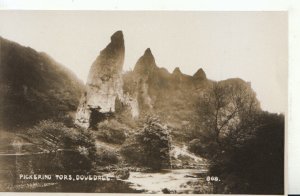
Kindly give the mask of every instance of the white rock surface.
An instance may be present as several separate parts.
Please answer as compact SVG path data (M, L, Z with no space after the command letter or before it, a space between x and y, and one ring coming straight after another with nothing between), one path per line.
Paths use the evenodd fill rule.
M106 48L101 51L100 54L92 65L89 74L86 85L86 91L82 97L77 111L75 123L85 128L89 127L89 121L91 112L91 108L97 109L101 113L115 112L115 103L117 96L122 102L124 99L123 92L122 69L124 61L125 49L123 35L121 31L118 31L111 36L111 41Z

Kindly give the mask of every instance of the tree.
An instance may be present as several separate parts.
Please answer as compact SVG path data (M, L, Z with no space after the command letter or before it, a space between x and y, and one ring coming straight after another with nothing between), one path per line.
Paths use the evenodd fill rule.
M226 158L226 152L229 152L233 146L242 145L245 141L254 136L253 130L255 130L255 117L260 110L260 106L259 102L256 98L256 95L249 84L240 79L232 79L224 81L215 82L206 90L200 98L196 108L198 114L196 124L198 124L199 136L193 139L199 139L190 142L189 149L194 152L199 154L211 160L213 164Z
M224 193L245 194L284 194L284 180L284 116L282 115L273 114L266 112L261 112L256 115L252 132L252 137L244 138L242 142L229 138L222 149L225 153L215 158L213 163L210 168L211 174L218 176L222 179L222 183L218 184L221 191L226 190L228 191Z
M203 155L210 159L211 162L209 170L211 176L217 176L222 180L215 185L215 193L254 194L283 194L284 132L284 116L261 111L258 100L256 99L255 94L248 84L238 80L216 82L211 88L206 91L198 105L198 116L200 132L199 138L196 138L190 142L190 149L196 153Z
M236 130L240 124L244 119L251 118L255 112L259 110L260 106L255 94L252 90L250 86L246 83L240 80L228 80L214 83L211 88L208 89L200 100L197 106L199 125L200 129L204 131L201 132L208 138L210 138L219 145L221 144L221 139L229 135Z
M146 121L143 128L135 135L135 139L130 143L122 150L122 154L131 162L137 162L139 165L149 167L155 170L160 170L158 169L169 167L170 165L170 146L171 138L168 129L160 123L158 119L153 117L149 117Z

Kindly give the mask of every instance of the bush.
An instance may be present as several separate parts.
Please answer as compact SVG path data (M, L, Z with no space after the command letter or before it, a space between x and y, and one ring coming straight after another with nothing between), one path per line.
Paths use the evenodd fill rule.
M218 176L223 179L223 183L219 185L220 192L225 193L244 194L284 194L284 116L275 114L265 113L261 114L258 114L254 136L244 141L243 144L236 145L238 141L231 141L224 143L218 154L213 160L210 171L214 176Z
M108 120L110 121L105 121L98 124L98 131L94 134L98 137L96 138L105 142L117 144L122 144L125 142L126 138L126 133L128 128L124 125L115 120Z
M131 162L136 162L137 164L151 168L154 170L158 170L162 168L170 167L170 136L168 131L166 127L162 126L158 120L154 118L149 118L146 122L143 129L141 130L135 135L135 139L129 144L125 146L121 153Z
M97 134L97 139L101 140L105 142L116 144L122 144L126 140L126 136L123 130L109 129L110 130L104 129L100 131Z
M96 152L95 141L91 132L89 131L78 128L68 128L63 124L59 122L55 122L51 120L46 120L40 122L35 126L27 131L24 137L44 152L41 156L44 160L43 169L48 170L47 168L51 168L55 170L62 170L59 172L84 172L89 171L93 168L93 164L96 158Z
M117 164L119 161L118 154L117 156L116 152L107 150L102 150L99 152L97 152L97 163L102 166L105 166L113 164Z
M126 141L126 144L122 147L121 152L121 154L126 158L124 159L132 165L135 166L143 166L143 154L142 149L140 144L136 142L135 138L130 141Z
M200 139L193 139L193 140L189 142L188 146L188 150L205 158L211 158L217 153L218 147L217 143L213 142L215 141L208 140L204 141Z
M190 151L196 154L202 154L203 152L203 147L201 142L200 139L193 139L193 140L189 142L188 149Z

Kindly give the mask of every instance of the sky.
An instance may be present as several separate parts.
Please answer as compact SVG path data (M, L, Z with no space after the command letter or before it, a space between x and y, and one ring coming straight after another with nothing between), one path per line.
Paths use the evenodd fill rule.
M164 67L171 72L178 66L184 74L193 75L199 68L203 68L208 78L214 80L221 80L238 77L250 82L261 103L262 109L272 112L286 113L287 104L288 42L288 17L287 12L241 12L169 11L75 11L0 11L0 36L37 50L45 52L57 61L72 70L85 83L91 65L101 51L110 41L110 36L117 30L123 30L125 42L125 55L124 70L132 70L139 57L143 55L146 48L150 48L159 67Z

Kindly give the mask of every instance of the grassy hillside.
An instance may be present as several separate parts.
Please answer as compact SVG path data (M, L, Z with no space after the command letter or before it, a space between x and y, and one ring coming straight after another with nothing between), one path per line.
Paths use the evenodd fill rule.
M0 37L0 110L0 127L5 130L18 129L22 129L30 126L43 119L65 117L69 112L76 111L78 103L84 87L81 81L80 82L72 72L53 60L53 59L46 54L38 52L29 47L25 47Z

